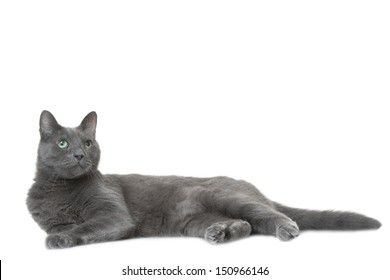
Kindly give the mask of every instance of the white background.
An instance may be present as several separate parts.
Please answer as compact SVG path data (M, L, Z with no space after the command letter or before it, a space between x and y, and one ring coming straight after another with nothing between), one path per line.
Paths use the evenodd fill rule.
M122 268L145 266L150 268L173 267L214 269L218 266L268 266L271 274L263 279L383 279L389 276L388 267L388 197L390 158L390 67L390 11L388 1L53 1L14 1L0 2L0 43L1 199L0 254L4 279L129 279L121 275ZM97 136L102 149L101 168L102 173L129 173L200 176L225 175L250 181L272 199L293 206L320 209L354 210L379 219L385 225L378 231L354 232L304 232L293 242L284 243L272 237L255 236L230 244L215 246L197 238L159 238L139 239L85 246L64 250L47 250L44 246L45 235L33 221L26 210L25 201L35 170L39 114L44 109L50 110L64 126L76 126L89 111L96 110L99 116ZM217 277L210 275L188 279L256 279L260 277ZM145 276L131 279L150 279Z

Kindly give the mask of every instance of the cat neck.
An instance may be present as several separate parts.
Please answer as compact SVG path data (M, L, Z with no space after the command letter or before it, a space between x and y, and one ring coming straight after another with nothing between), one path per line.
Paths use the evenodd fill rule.
M104 178L100 171L95 170L74 178L63 178L54 173L49 172L45 169L37 168L36 175L34 181L40 185L47 187L63 187L88 184L101 182Z

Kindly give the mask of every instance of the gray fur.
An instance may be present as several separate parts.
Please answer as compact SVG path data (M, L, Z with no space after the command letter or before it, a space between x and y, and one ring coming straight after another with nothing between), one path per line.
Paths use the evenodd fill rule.
M50 112L43 111L40 118L40 129L41 139L38 151L37 169L35 181L28 194L27 205L32 216L41 228L48 233L46 244L48 248L64 248L84 244L123 239L140 236L194 236L204 238L211 243L220 243L239 239L252 234L274 235L284 242L299 236L299 229L341 229L350 230L379 228L381 224L377 220L355 213L324 211L312 211L287 207L269 200L255 187L247 182L226 177L200 178L169 176L117 175L102 175L98 170L100 151L95 135L97 117L95 111L88 114L77 128L68 128L60 126ZM66 140L68 145L59 141Z

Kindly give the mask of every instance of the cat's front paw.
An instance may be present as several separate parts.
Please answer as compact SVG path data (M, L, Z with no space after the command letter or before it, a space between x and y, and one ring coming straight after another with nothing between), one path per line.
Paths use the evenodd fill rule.
M47 248L52 249L57 249L68 248L76 245L76 239L71 236L67 234L63 234L59 233L61 234L52 234L46 237L46 244Z
M288 241L298 236L299 234L299 229L298 225L294 222L293 221L289 221L289 222L283 224L277 227L276 232L276 236L282 241Z

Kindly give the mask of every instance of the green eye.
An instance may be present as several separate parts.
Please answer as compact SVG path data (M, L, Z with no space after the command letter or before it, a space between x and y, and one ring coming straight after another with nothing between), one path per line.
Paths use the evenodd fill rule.
M92 142L91 140L87 140L85 143L85 147L87 148L91 148L93 143Z
M61 140L57 143L58 147L61 147L59 148L64 149L68 147L69 145L69 143L65 140Z

